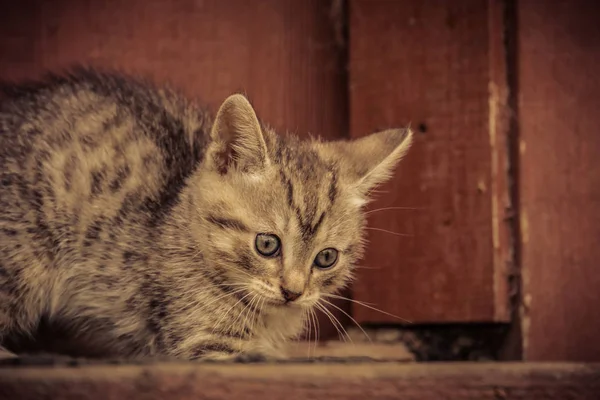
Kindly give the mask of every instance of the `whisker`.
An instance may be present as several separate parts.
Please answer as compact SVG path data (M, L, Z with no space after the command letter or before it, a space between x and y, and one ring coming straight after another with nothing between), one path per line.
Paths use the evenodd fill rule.
M253 296L253 297L249 303L248 305L249 307L249 311L244 319L243 326L243 328L247 328L248 327L247 324L248 318L249 316L254 314L255 313L254 304L255 301L260 300L258 295L257 294ZM249 321L252 322L252 320Z
M214 284L210 286L214 287L247 287L248 285L244 283L228 283L226 284L219 284L216 285Z
M250 312L251 310L251 308L250 308L253 301L256 297L258 295L254 294L249 301L245 304L243 308L238 315L233 321L230 325L230 326L234 327L236 323L245 313L247 318L248 314L247 311Z
M305 310L304 316L302 317L306 319L307 326L305 328L305 332L307 332L307 339L308 343L307 350L307 358L310 358L311 339L312 329L312 321L309 314L309 310Z
M256 304L256 307L254 307L253 315L250 328L250 333L251 337L254 336L254 329L260 316L262 312L262 308L264 305L265 299L262 295L258 295L258 300Z
M317 346L320 339L320 324L317 316L313 309L312 308L310 309L311 315L312 319L313 317L315 328L315 341L313 353L316 357Z
M197 258L197 257L201 256L202 250L198 250L191 258L191 260L196 260Z
M404 234L380 228L371 227L367 227L363 229L377 231L388 233L391 234L398 236L407 237L412 237L415 235L408 234Z
M319 311L320 310L328 318L336 330L338 334L338 337L341 341L342 339L345 343L347 341L345 336L343 336L337 325L332 319L328 312L327 311L320 303L316 303L315 305Z
M412 211L417 210L422 210L425 208L405 207L397 207L393 206L391 207L385 207L371 210L364 212L364 215L368 215L376 212L392 210L408 210Z
M320 303L320 309L324 312L329 316L331 317L330 320L333 319L332 322L335 321L339 327L344 333L350 342L353 343L353 342L351 338L346 330L343 325L333 313Z
M337 299L344 300L352 302L360 303L362 305L367 305L372 306L376 305L374 303L360 302L358 300L354 300L350 298L338 295L332 294L322 294L323 297L329 297Z
M202 304L202 308L206 308L211 305L219 301L224 299L235 295L239 293L244 292L245 289L237 289L235 291L221 295L214 299L208 303L204 304ZM197 301L193 303L194 306L198 305L202 302L199 298Z
M325 294L322 296L327 297L329 297L337 299L349 301L381 313L392 317L409 324L413 324L413 322L411 321L390 313L384 311L376 308L367 303L360 301L333 294Z
M370 343L372 343L372 341L368 334L366 332L362 327L355 319L342 309L333 303L328 301L324 299L321 299L321 300L340 311L354 322L355 324L363 333L366 336Z
M241 302L247 297L251 295L253 293L248 293L241 298L232 306L227 310L217 322L213 328L213 329L210 334L214 334L216 330L219 326L222 320Z
M259 319L262 312L262 307L263 309L266 300L265 298L261 296L260 302L254 312L254 316L253 317L254 321L252 322L250 330L251 336L253 335L254 329Z
M256 277L247 272L242 270L243 269L238 268L237 267L236 272L240 272L252 279L253 279L255 278Z
M227 292L219 296L208 303L202 304L202 307L205 308L213 304L218 301L245 291L247 289L243 288L239 288L231 292ZM196 305L198 304L202 301L199 299L193 304Z
M390 193L390 191L378 189L372 189L368 191L368 192L369 197L371 194L386 194Z

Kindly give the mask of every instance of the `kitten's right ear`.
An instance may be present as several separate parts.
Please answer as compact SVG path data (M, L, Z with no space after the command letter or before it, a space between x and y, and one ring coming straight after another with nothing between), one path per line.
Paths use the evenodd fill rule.
M223 102L217 114L211 130L212 142L207 152L207 160L209 168L213 168L224 174L233 168L237 170L246 172L260 170L268 164L267 149L260 124L253 108L247 99L242 94L233 94Z
M355 164L358 168L355 170L359 176L356 184L361 192L366 193L376 186L391 178L394 169L398 163L408 151L412 143L413 133L408 127L407 129L390 129L375 133L347 143L348 150Z
M336 159L342 164L346 178L357 191L358 198L366 198L370 190L390 178L396 165L409 149L412 142L412 131L408 129L390 129L349 141L341 141L321 144L321 148L327 151L329 157Z

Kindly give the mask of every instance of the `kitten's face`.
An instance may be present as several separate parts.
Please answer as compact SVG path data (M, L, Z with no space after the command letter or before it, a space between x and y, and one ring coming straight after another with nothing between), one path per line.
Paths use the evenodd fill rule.
M311 307L324 295L334 292L344 286L352 276L353 266L361 255L364 218L363 210L368 190L387 177L391 168L407 149L411 135L406 131L388 131L353 142L322 143L314 141L300 141L292 137L283 138L259 126L251 106L240 96L233 96L225 102L217 116L213 133L216 143L208 152L200 174L194 182L192 226L209 265L214 265L218 281L258 307Z
M261 296L268 305L313 305L322 293L330 293L343 286L351 276L352 266L361 251L361 230L363 218L358 199L345 188L338 169L331 170L313 153L312 164L301 166L296 163L286 166L275 162L269 170L249 177L242 173L232 173L224 175L209 173L199 180L202 191L197 197L197 210L211 210L198 212L199 221L208 231L209 250L227 272L228 280L234 284L248 284L251 291Z

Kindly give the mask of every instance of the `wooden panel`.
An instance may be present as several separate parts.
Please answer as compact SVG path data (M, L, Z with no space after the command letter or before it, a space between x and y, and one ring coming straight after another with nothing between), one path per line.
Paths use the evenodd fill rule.
M38 71L39 62L39 55L36 49L40 42L35 39L39 36L40 22L39 8L37 6L36 0L24 0L19 2L15 2L6 0L0 0L0 33L0 79L11 80L33 75Z
M509 204L506 175L506 126L503 122L506 96L506 77L503 53L501 8L494 2L491 8L487 0L433 1L376 1L352 0L350 10L350 106L351 136L356 137L381 128L411 124L417 134L414 146L399 167L399 172L372 207L369 225L376 229L369 232L370 245L365 263L368 268L360 270L354 289L355 298L375 304L386 311L415 322L448 322L509 321L506 274L510 243L505 216ZM399 322L394 318L359 306L352 309L358 320L364 322ZM385 207L408 207L414 210L375 210ZM381 229L402 234L396 236Z
M598 21L600 6L597 2L583 0L542 2L531 0L518 1L518 43L519 113L521 144L521 218L525 306L523 312L524 357L528 360L600 360L600 270L599 266L600 252L600 113L600 25Z
M208 399L309 399L322 400L341 399L354 400L375 399L432 400L445 399L468 400L597 400L600 389L600 364L509 364L467 363L457 364L381 363L349 363L342 359L340 364L317 363L244 365L192 364L124 365L116 366L40 367L0 368L0 399L39 400L106 400L129 399L161 400Z
M343 64L343 54L336 45L337 36L330 15L331 1L270 0L257 3L240 0L170 0L104 0L75 0L39 1L15 5L15 1L1 0L1 10L10 4L15 18L11 26L16 27L20 42L8 43L6 37L0 38L0 49L4 49L0 66L0 77L15 79L29 77L44 70L62 68L78 63L114 68L151 77L160 82L169 82L215 109L222 100L235 90L247 93L263 119L275 128L305 135L309 132L329 138L336 138L346 135L347 127L346 73ZM333 330L326 318L322 318L323 335Z
M343 135L346 118L343 112L346 100L344 74L329 17L329 1L268 0L256 5L243 0L211 1L179 0L136 0L124 2L119 0L63 0L56 2L41 2L43 20L42 43L39 49L43 68L64 67L76 62L120 68L154 77L158 81L169 82L215 107L234 90L247 93L264 119L277 128L305 134L309 132L331 138Z

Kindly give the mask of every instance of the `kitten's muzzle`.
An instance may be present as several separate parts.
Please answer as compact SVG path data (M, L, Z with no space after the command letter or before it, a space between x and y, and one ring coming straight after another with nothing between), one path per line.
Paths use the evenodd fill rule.
M294 301L298 299L303 293L301 291L300 293L292 291L280 285L280 289L283 296L286 301L287 302L285 303Z

